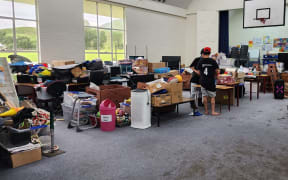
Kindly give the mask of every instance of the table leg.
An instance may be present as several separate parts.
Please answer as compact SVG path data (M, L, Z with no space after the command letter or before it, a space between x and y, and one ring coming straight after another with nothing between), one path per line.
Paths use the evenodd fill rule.
M156 112L157 122L157 126L160 127L160 113L158 112Z
M176 107L177 111L177 117L179 114L179 105L177 103Z
M265 79L262 81L264 81L263 85L264 89L264 94L266 94L266 77L262 78Z
M239 103L240 89L240 85L238 83L237 88L237 107L239 107Z
M250 101L252 101L252 81L250 81Z
M220 102L219 106L220 104L220 114L222 111L222 103Z
M259 80L257 80L257 99L259 99Z
M230 93L231 95L231 90L229 90L228 93L228 109L230 113L230 111L231 101L230 103L231 98ZM233 93L233 88L232 90L232 95Z

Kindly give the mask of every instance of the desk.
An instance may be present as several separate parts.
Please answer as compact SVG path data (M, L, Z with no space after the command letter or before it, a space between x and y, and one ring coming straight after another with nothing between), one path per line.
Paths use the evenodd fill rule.
M246 77L244 78L244 82L250 82L250 101L252 101L252 86L253 82L256 82L257 84L257 99L259 99L259 76L254 77L256 78L252 77Z
M195 100L192 98L184 98L184 96L181 102L180 100L180 102L167 105L156 106L152 106L153 110L154 109L156 117L157 117L157 126L160 127L160 114L161 113L157 112L157 109L165 107L167 107L171 106L176 105L177 113L178 116L179 112L179 104L183 104L192 102Z
M230 87L225 85L216 85L216 89L222 91L228 95L228 109L230 113L231 106L230 101L231 97L230 95L230 91L233 91L234 87ZM194 86L192 87L201 88L201 85L192 85ZM222 110L222 103L220 103L220 113Z
M240 82L235 82L233 83L219 84L217 85L223 85L235 88L237 85L237 107L239 107L239 98L240 94L239 96L240 92L240 89L239 88Z

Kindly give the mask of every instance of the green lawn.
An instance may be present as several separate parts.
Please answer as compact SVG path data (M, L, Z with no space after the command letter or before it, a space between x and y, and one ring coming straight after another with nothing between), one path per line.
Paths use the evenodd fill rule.
M21 52L17 53L17 54L25 57L31 60L32 62L37 63L38 63L39 58L38 57L38 53L34 52ZM0 52L0 57L5 57L8 61L9 62L10 62L10 58L9 60L8 56L13 54L15 53Z

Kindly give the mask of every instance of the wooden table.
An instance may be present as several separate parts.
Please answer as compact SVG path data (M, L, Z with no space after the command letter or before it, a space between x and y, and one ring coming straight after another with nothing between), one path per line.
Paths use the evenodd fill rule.
M260 80L259 82L259 76L254 77L256 78L252 77L246 77L244 78L244 82L250 82L250 101L252 101L252 85L255 81L257 84L257 99L259 99L259 84Z
M217 90L225 92L228 96L228 107L229 113L231 108L231 104L230 102L231 98L230 93L231 93L230 91L234 92L233 91L234 87L230 87L225 85L216 85L216 88ZM193 85L193 87L200 88L201 88L201 85ZM222 110L222 103L220 103L220 113Z
M240 82L236 82L232 83L220 84L217 85L223 85L235 88L236 86L237 88L237 107L239 107L239 103L240 93L240 87L239 89Z
M181 104L189 103L194 101L194 99L192 98L184 98L184 96L181 102L180 100L180 102L167 105L156 106L152 106L152 110L153 109L155 114L157 118L157 126L160 127L160 115L159 111L156 111L159 109L164 107L168 107L171 106L176 105L177 113L178 116L179 112L179 107L177 107Z

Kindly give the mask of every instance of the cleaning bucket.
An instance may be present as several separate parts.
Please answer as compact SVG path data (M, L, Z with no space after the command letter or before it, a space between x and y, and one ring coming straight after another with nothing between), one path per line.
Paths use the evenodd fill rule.
M101 130L104 131L111 131L115 130L116 118L116 105L111 100L107 99L103 101L102 102L100 105L101 123Z

